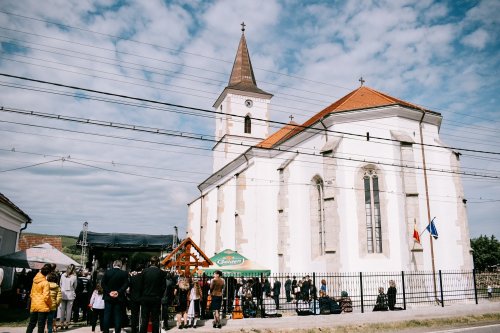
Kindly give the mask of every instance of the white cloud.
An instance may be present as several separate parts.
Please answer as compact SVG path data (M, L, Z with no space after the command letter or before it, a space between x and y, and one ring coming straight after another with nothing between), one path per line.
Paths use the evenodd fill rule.
M480 50L484 48L488 42L489 36L488 32L483 29L480 28L462 38L461 42L465 45Z
M499 88L496 31L498 24L498 1L482 1L463 14L453 2L419 1L364 1L329 2L263 1L172 2L132 1L117 6L115 1L45 1L42 7L38 1L9 1L2 2L3 10L95 31L101 34L61 27L0 13L0 27L25 31L28 35L0 28L0 43L13 38L24 40L23 45L53 51L53 54L29 48L28 56L44 60L26 59L15 54L1 54L5 58L34 63L28 64L0 59L0 71L88 88L209 109L227 82L241 33L239 23L247 23L246 36L259 86L274 93L272 119L286 121L291 112L302 122L358 85L358 77L363 74L368 86L444 113L443 140L461 146L477 146L478 132L492 133L472 127L480 120L462 115L478 115L490 119L490 126L498 123L496 96ZM71 156L76 161L113 170L184 181L173 182L108 172L67 162L0 174L0 190L34 218L31 231L76 234L86 219L96 231L116 231L117 222L123 232L135 232L141 222L141 232L164 233L179 225L182 235L186 219L186 204L199 194L195 184L203 180L211 169L211 143L165 137L10 114L0 113L0 120L26 123L159 142L154 144L9 124L0 122L0 149L15 147L18 153L0 151L1 170L53 159L50 155ZM2 105L32 110L206 134L213 134L214 119L68 97L0 86ZM500 237L500 229L491 222L500 213L495 205L469 204L470 224L473 236L493 225L490 231ZM464 184L467 197L499 197L498 188L467 180ZM464 166L481 167L483 161L464 156ZM1 81L48 88L44 85L3 78ZM125 36L137 41L119 40L102 34ZM209 149L200 150L174 146L179 144ZM493 143L483 149L498 150ZM485 136L483 141L490 144L492 138ZM64 65L49 64L47 59ZM268 72L286 72L289 76ZM41 155L23 154L19 150ZM30 133L12 133L5 130Z

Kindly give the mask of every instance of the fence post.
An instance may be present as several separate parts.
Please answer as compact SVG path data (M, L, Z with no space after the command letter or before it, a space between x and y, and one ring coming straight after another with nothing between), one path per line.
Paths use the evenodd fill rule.
M442 276L442 272L443 271L439 270L439 278L440 288L441 302L441 306L444 307L444 300L443 291Z
M363 295L363 284L362 273L361 271L359 275L360 279L360 290L361 306L361 312L364 313Z
M313 296L313 307L314 315L316 315L316 296L317 292L316 281L316 275L314 271L313 273L313 284L314 288L312 289L314 293Z
M264 318L264 289L263 291L264 286L262 286L262 281L264 280L263 273L261 273L260 276L260 281L257 282L260 283L262 287L261 288L260 294L257 299L259 303L260 309L261 318Z
M476 270L474 269L472 271L473 277L474 289L475 303L477 306L478 302L478 297L476 281Z
M406 299L405 282L405 278L404 271L401 271L402 281L403 297L403 307L405 311L406 309Z

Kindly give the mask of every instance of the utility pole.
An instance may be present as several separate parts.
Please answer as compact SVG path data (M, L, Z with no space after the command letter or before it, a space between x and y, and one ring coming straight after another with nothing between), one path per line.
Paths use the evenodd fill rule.
M86 220L83 224L82 233L82 240L78 242L78 246L79 244L82 248L81 255L81 263L82 267L85 267L87 254L87 245L88 247L87 239L88 227L88 223Z
M422 109L422 117L419 124L420 136L421 147L423 167L423 171L425 187L426 197L426 201L428 220L428 226L430 226L431 222L430 202L429 195L428 183L426 167L426 163L424 146L422 125L425 115L425 110ZM431 258L433 278L433 283L435 300L439 303L437 295L437 288L435 267L435 263L433 242L433 238L431 232L429 231Z
M173 244L173 248L174 250L177 246L178 240L178 227L176 226L174 226L175 234L174 233Z

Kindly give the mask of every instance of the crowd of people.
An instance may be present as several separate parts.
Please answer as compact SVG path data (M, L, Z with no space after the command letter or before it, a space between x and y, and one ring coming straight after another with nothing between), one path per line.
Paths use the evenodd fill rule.
M22 273L18 291L22 301L26 300L26 305L30 312L30 318L26 332L31 333L38 326L38 333L44 333L45 329L50 333L57 329L66 330L75 322L82 320L91 326L94 333L98 323L100 332L108 333L111 327L118 333L124 326L130 325L132 333L146 333L150 324L153 333L159 333L161 324L167 330L171 311L175 311L176 324L179 329L197 327L198 318L213 318L213 328L221 328L221 308L225 282L220 271L216 271L211 281L203 281L160 269L160 259L156 256L152 256L146 269L143 265L138 265L129 273L123 269L121 260L115 260L111 269L97 271L92 279L86 270L76 271L75 266L69 265L64 273L58 275L55 265L47 264L33 276L31 287L27 292L24 286L29 283L29 275ZM128 322L127 307L130 311L130 323Z
M213 278L209 280L185 276L181 273L165 271L160 268L160 261L158 257L152 256L147 267L140 264L129 272L124 269L120 260L115 260L109 270L99 269L91 276L87 270L77 271L73 265L68 266L65 272L60 275L55 269L55 265L46 264L33 278L27 306L30 310L30 319L26 332L31 333L38 324L38 333L43 333L47 326L47 333L52 333L53 329L66 330L75 322L82 320L91 327L93 333L99 327L100 332L108 333L111 327L118 333L125 326L130 325L132 333L147 333L149 324L153 333L160 333L160 327L168 330L169 318L173 312L177 328L196 328L199 319L212 320L213 328L221 328L221 310L234 318L269 317L280 317L282 283L277 277L271 282L267 277L241 278L229 277L223 278L221 271L216 271ZM294 306L298 315L352 313L352 302L347 292L342 290L340 298L330 294L326 280L322 279L319 289L307 274L301 280L287 275L284 285L285 296L284 300ZM374 311L395 310L401 309L396 306L396 285L392 279L387 294L380 287ZM28 283L27 275L20 285ZM20 294L26 300L24 289ZM130 321L127 315L127 308L130 312Z

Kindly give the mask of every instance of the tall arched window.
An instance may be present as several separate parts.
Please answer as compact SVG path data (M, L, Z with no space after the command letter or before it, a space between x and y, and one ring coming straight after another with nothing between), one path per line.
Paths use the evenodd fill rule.
M312 258L325 254L326 244L326 234L324 212L324 184L322 179L318 176L317 176L312 179L311 185L312 185L310 198L311 198L311 232Z
M251 120L250 115L247 115L244 120L244 133L248 133L249 135L251 132Z
M381 222L380 207L379 188L378 177L375 171L370 169L365 171L363 179L364 181L364 197L366 221L367 241L367 247L368 253L382 253L382 239Z

